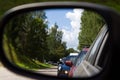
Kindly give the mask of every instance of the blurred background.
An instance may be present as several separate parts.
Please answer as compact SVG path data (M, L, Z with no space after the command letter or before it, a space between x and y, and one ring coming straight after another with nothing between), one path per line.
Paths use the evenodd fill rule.
M66 0L0 0L0 20L2 16L5 11L9 9L18 5L29 3L38 2L52 1L68 1ZM79 1L83 2L82 1L86 2L90 2L104 5L108 6L115 9L116 10L120 12L120 8L119 4L120 6L120 1L118 0L67 0L70 1L76 1L81 2Z

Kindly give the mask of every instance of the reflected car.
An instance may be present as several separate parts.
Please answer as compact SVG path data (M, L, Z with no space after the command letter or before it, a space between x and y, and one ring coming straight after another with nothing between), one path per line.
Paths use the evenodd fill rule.
M60 77L68 77L68 74L70 70L70 66L67 66L65 63L68 61L74 62L74 61L78 55L78 53L69 53L71 54L66 57L64 57L58 65L58 71L57 75Z
M86 47L85 48L84 47L76 58L73 64L71 61L67 61L65 64L71 67L69 72L68 75L70 77L74 76L73 75L73 73L76 68L81 62L84 58L86 54L89 49L90 48Z

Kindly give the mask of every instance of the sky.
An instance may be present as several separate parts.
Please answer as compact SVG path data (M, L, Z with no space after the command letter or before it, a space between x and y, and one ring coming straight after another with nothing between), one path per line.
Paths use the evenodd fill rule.
M77 50L79 40L78 42L78 35L80 31L80 26L81 18L80 20L83 10L81 9L56 9L52 10L46 10L45 12L49 23L48 26L51 27L52 27L56 22L59 27L58 29L62 31L63 32L63 36L62 41L68 42L67 43L67 48L73 48Z

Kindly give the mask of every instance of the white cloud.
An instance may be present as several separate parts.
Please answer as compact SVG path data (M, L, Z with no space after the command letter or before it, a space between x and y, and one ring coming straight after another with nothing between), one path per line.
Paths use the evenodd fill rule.
M81 17L83 10L79 9L73 9L73 12L70 12L66 13L66 19L67 17L70 21L71 26L69 30L63 29L61 30L64 32L63 37L63 41L67 42L67 46L68 48L72 48L77 49L78 43L79 42L78 39L78 35L80 31L80 27Z

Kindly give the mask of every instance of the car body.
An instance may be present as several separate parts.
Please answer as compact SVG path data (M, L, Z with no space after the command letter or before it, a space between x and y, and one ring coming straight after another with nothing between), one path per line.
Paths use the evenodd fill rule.
M68 76L71 77L73 76L73 73L76 68L81 62L84 58L86 54L89 49L90 48L86 47L82 49L79 54L76 58L74 62L74 63L69 62L71 63L67 63L71 66L72 66L70 69ZM70 65L71 64L73 65Z
M68 74L70 70L70 67L65 64L66 61L70 61L74 62L75 59L78 55L78 53L71 53L66 57L62 58L62 62L59 64L58 65L58 70L57 75L60 76L64 77L68 77Z
M106 39L108 36L108 31L107 33L108 30L106 26L107 25L104 25L97 37L90 48L90 49L87 53L85 57L82 61L81 64L75 64L78 66L74 67L73 68L73 72L72 76L75 77L81 77L79 76L84 77L86 77L87 75L87 77L95 75L101 71L106 63L107 59L108 59L106 54L102 54L101 51L102 53L101 49L103 48L104 44L105 41L106 43ZM75 63L79 63L80 60L79 60Z

